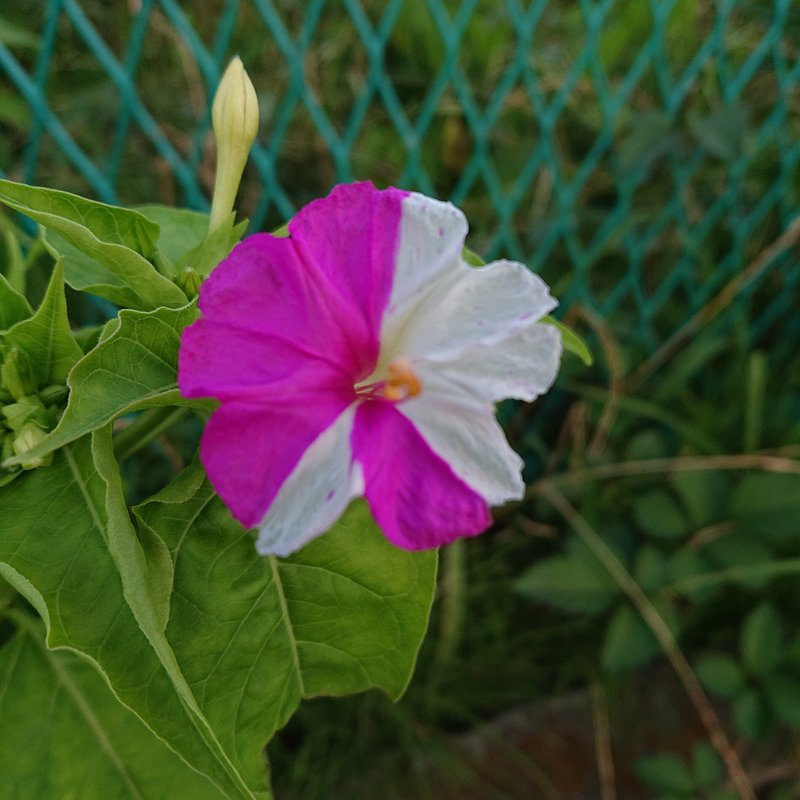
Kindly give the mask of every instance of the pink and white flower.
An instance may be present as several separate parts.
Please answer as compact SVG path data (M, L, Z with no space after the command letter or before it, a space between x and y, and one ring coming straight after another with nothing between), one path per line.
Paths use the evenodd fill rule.
M288 555L331 527L353 499L364 495L380 528L392 543L407 549L429 548L484 531L491 523L489 507L522 497L521 458L510 448L495 418L494 403L509 397L530 401L550 388L560 363L561 343L557 329L539 321L556 305L544 283L518 262L498 261L481 268L470 268L461 257L468 225L462 213L450 204L395 189L378 191L369 183L338 186L327 198L310 203L291 220L288 239L258 233L241 242L202 285L199 304L203 316L183 333L179 364L179 386L186 397L215 397L221 402L202 435L201 457L212 484L241 524L258 529L257 550L263 554Z

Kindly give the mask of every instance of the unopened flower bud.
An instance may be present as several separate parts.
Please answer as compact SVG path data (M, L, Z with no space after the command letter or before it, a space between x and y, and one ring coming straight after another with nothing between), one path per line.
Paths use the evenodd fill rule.
M176 276L175 281L184 292L189 299L197 297L199 293L199 289L203 279L195 270L190 267L186 267Z
M46 387L39 392L39 397L44 404L48 406L53 405L61 405L67 398L68 394L68 390L66 386L62 384L54 384Z
M217 159L215 185L208 233L215 231L228 217L233 209L236 195L247 159L258 130L259 112L256 92L240 58L235 57L230 62L219 84L212 107L212 121L217 147Z
M13 450L15 455L23 457L31 450L35 447L45 438L46 434L43 430L33 423L26 423L19 431L13 441ZM46 464L50 462L52 455L42 457L36 457L28 459L23 458L20 462L20 466L24 469L32 469Z

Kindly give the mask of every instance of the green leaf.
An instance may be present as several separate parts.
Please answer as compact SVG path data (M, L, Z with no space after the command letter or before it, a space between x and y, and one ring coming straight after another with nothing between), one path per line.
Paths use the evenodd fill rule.
M663 553L655 547L646 543L639 551L634 561L633 574L637 582L646 593L651 593L661 588L666 581L668 574L667 562Z
M16 348L25 354L35 389L39 389L51 384L64 383L71 368L83 354L73 336L69 324L64 293L62 264L58 262L55 266L42 304L33 316L16 323L6 333L3 339L3 349L6 353Z
M655 489L635 498L633 508L633 516L636 523L647 535L661 539L673 539L680 538L686 535L688 530L688 523L682 511L675 500L667 491L660 489Z
M742 627L740 647L744 666L754 675L763 678L768 677L782 660L784 640L784 634L782 622L776 609L769 602L763 602L746 617Z
M606 632L601 654L601 660L604 668L613 673L622 672L645 663L662 651L650 629L633 607L627 604L619 607L611 618Z
M700 681L709 691L716 695L727 698L733 697L743 689L745 682L745 676L743 670L735 659L729 655L720 653L707 653L700 657L695 664L695 670Z
M209 218L207 214L157 205L137 207L137 210L158 224L162 230L157 244L159 252L166 256L173 265L176 274L185 268L190 268L199 275L205 277L223 260L240 240L248 225L247 220L235 225L235 214L231 214L228 220L207 237Z
M663 793L671 793L688 798L694 796L694 780L691 772L687 765L677 755L664 753L640 759L635 764L635 771L644 782L655 791Z
M684 508L690 525L698 529L722 518L726 510L725 506L730 495L730 483L722 473L713 471L697 472L679 471L672 476L670 481Z
M626 134L619 139L618 150L619 165L623 174L627 174L650 169L656 162L674 149L677 139L673 129L674 125L671 114L661 111L648 111L635 116Z
M633 435L625 445L624 460L640 460L660 458L668 456L670 452L667 439L662 431L652 428L647 428Z
M706 740L701 740L692 746L692 765L696 787L702 789L712 789L719 786L725 779L725 768L713 746Z
M540 562L526 571L514 584L515 591L559 609L575 613L596 614L606 610L620 594L620 589L601 563L589 553L576 552L567 555L555 556Z
M206 213L160 205L149 205L137 206L135 210L156 224L160 230L156 243L157 249L162 253L173 263L177 262L183 255L194 248L203 241L208 230L209 217Z
M123 414L149 407L173 405L199 405L183 398L177 386L177 359L181 330L197 317L193 303L178 309L159 309L152 312L121 310L116 325L107 328L100 344L80 360L69 377L70 396L67 407L58 425L40 444L26 453L26 458L40 457L102 426ZM9 459L8 466L18 462L14 459Z
M561 335L563 347L565 351L570 352L579 357L586 366L591 366L593 363L593 357L587 345L576 333L561 322L549 315L542 318L541 322L557 328Z
M624 604L617 609L609 622L601 655L602 664L609 672L621 672L643 664L662 653L662 647L637 609L631 605ZM676 639L679 635L680 621L673 608L670 604L661 599L653 599L653 605Z
M145 310L162 306L178 306L185 303L186 298L177 286L159 273L147 259L153 254L159 227L138 212L91 201L73 194L0 180L0 202L32 218L48 230L48 243L59 254L64 256L66 280L74 289L91 291L114 302L123 297L131 306ZM75 251L83 255L79 260Z
M800 680L793 676L779 674L771 676L764 686L764 690L774 716L780 721L796 729L800 729Z
M749 110L741 103L735 102L722 105L705 115L690 111L688 118L689 127L697 141L708 153L724 161L732 161L742 153L749 123Z
M378 687L397 699L407 686L427 622L435 584L436 553L413 553L392 547L377 529L364 503L355 503L334 528L288 559L257 557L253 537L236 523L205 479L202 469L195 463L163 491L134 510L140 525L158 533L172 554L175 569L167 636L192 688L216 730L227 732L223 741L227 749L256 762L265 741L285 723L303 697L343 694Z
M465 258L467 262L476 266L480 266L485 263L465 247L464 249ZM289 230L288 225L290 224L287 222L271 232L272 235L278 238L285 238L289 236ZM477 259L477 263L473 263L470 259L470 255Z
M5 606L10 605L17 594L15 590L0 576L0 611L1 613Z
M65 265L65 280L75 290L96 295L124 308L149 308L150 304L144 304L139 293L130 287L123 278L118 276L106 268L95 258L86 254L53 231L43 231L43 240L48 251L57 258L63 258ZM142 280L148 280L149 269L144 272Z
M28 261L35 256L36 250L40 242L36 242L28 252L28 260L23 255L22 248L15 228L9 225L2 233L5 247L3 271L10 286L21 295L25 293L27 279ZM4 219L0 216L0 228Z
M0 331L6 330L15 324L30 317L33 312L26 298L12 287L4 276L0 273Z
M758 589L766 585L769 581L770 577L768 573L759 573L755 569L748 575L746 570L762 565L767 565L773 562L772 555L766 544L759 539L742 532L726 534L712 541L702 547L702 554L716 566L725 569L744 568L741 573L730 578L731 582L753 589Z
M746 533L774 538L798 538L800 534L800 475L758 472L745 476L735 489L731 501L731 513L738 525L739 529Z
M247 226L247 221L234 225L235 215L231 214L229 218L210 235L203 240L191 250L183 254L176 264L176 271L180 272L183 269L190 269L203 277L207 276L230 252L234 245L238 243Z
M756 740L762 739L769 730L771 720L769 712L760 694L754 688L749 688L736 697L733 707L733 717L737 728L744 736Z
M0 201L12 208L37 220L39 216L56 218L64 223L76 223L104 241L121 245L148 258L154 250L159 231L157 225L151 222L138 212L90 200L74 194L58 190L31 186L6 180L0 180Z
M23 25L18 24L0 16L0 40L7 47L14 51L28 50L38 52L41 47L41 37Z
M224 796L155 737L137 717L117 701L99 674L86 662L66 651L48 651L40 627L34 620L18 612L13 616L19 627L11 640L0 649L0 715L5 733L0 754L0 783L10 797L29 797L38 800L62 800L69 797L87 800L122 798L133 800L177 800L184 797L199 800L223 800Z
M676 551L669 560L668 571L670 581L676 585L674 589L684 596L695 602L702 602L712 595L717 587L711 586L691 587L691 579L712 571L708 561L702 554L691 548L685 547ZM684 584L688 581L688 587Z
M248 800L266 795L263 761L246 765L250 784L242 776L243 767L236 763L199 707L161 629L157 606L151 598L151 586L144 571L145 560L125 507L118 472L110 454L110 429L96 433L91 444L86 437L58 452L48 469L31 470L0 491L0 574L34 606L46 623L48 647L71 649L101 670L118 699L196 770L207 776L230 797Z
M484 259L474 251L467 247L464 247L462 251L462 255L467 264L476 267L486 266L486 263ZM288 235L288 224L279 229L279 232L272 235ZM286 233L282 234L285 228Z

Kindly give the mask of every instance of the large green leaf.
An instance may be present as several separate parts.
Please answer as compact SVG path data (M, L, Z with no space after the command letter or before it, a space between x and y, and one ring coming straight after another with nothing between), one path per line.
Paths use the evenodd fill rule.
M42 304L33 316L16 323L6 333L3 339L3 352L17 349L23 353L30 368L31 378L36 388L40 389L50 384L63 384L71 368L83 354L73 336L69 324L64 293L62 264L58 261L55 266Z
M355 503L337 526L288 559L256 557L253 536L238 525L210 487L200 467L194 464L159 494L134 510L142 525L161 536L172 554L175 569L167 636L199 702L229 751L248 756L247 763L254 763L264 742L285 723L303 697L341 694L379 687L396 699L406 688L427 623L434 587L437 554L433 552L411 553L391 546L375 526L364 504Z
M182 256L202 242L208 231L209 218L208 214L186 209L180 209L168 206L154 204L135 207L136 211L155 223L161 229L156 242L158 250L174 263Z
M68 240L51 230L43 230L42 235L45 245L53 255L64 259L66 281L73 289L96 295L124 308L148 308L150 304L144 304L138 292L129 286L126 281L106 268L95 258L86 254L71 244Z
M0 492L0 573L37 608L48 626L48 646L71 648L101 668L116 695L193 767L207 775L231 797L254 797L266 793L262 748L277 728L284 724L303 696L345 693L379 686L395 698L402 692L410 676L432 602L436 558L434 553L412 554L389 546L359 506L337 528L285 562L256 556L251 535L236 524L205 481L201 469L193 467L138 511L151 534L158 531L172 556L175 577L165 634L163 604L170 591L169 579L150 580L147 559L127 516L117 467L111 455L110 428L95 432L91 447L85 438L60 450L49 468L31 471Z
M83 357L69 376L70 397L64 414L55 429L36 447L25 453L28 459L42 456L102 426L121 415L147 407L192 404L181 396L176 382L177 360L181 331L197 316L194 305L190 304L178 309L159 309L150 313L128 310L121 311L115 326L105 332L100 344Z
M248 785L199 707L165 637L157 605L151 601L152 585L145 570L147 562L127 514L118 471L112 457L110 427L94 434L91 444L86 437L58 453L50 467L33 470L0 491L0 573L35 606L47 625L47 646L68 648L84 656L101 670L119 700L136 713L151 729L196 770L206 775L231 798L268 797L263 769L248 766L252 782Z
M123 298L133 307L145 310L162 306L178 306L185 303L185 295L174 283L159 273L148 260L154 251L159 232L157 225L138 212L96 202L65 192L0 180L0 202L32 218L47 229L49 245L65 258L66 281L75 288L90 290L114 302ZM79 259L75 251L83 255Z
M53 189L31 186L7 180L0 180L0 201L13 208L36 219L33 215L57 218L65 223L78 223L103 241L121 245L148 258L154 250L159 233L158 225L150 221L138 212L98 202L70 193Z
M17 612L13 618L18 626L15 635L0 650L0 724L3 746L0 750L0 780L6 800L62 800L69 797L86 800L221 800L224 796L207 779L191 769L149 731L136 716L117 701L99 674L87 662L66 651L47 650L39 624L27 615Z

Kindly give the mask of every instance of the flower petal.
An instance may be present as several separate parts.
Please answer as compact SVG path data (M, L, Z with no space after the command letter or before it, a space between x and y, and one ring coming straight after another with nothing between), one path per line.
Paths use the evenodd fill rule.
M466 219L461 211L450 203L439 201L414 192L403 198L396 268L388 310L389 315L403 317L445 276L458 269L462 262L462 253L468 228Z
M349 317L344 322L362 348L367 348L371 360L370 371L378 356L381 324L393 284L400 229L402 201L408 193L392 188L380 192L369 182L338 185L327 197L313 202L302 209L289 224L290 235L297 244L307 261L313 261L324 274L327 280L341 295L349 311Z
M429 374L442 377L465 394L492 403L509 397L531 402L550 388L558 372L562 350L560 334L554 326L542 323L532 323L513 332L499 343L487 344L480 342L467 346L456 356L444 362L422 359L414 362L423 386L430 383Z
M262 338L276 348L279 357L275 365L263 364L261 369L281 371L284 367L284 357L298 365L309 359L335 365L344 372L355 374L362 372L374 343L360 341L358 332L348 323L358 312L336 286L332 285L324 269L306 254L298 242L265 234L255 234L241 242L211 274L201 287L199 302L204 322L219 326L219 337L227 337L229 331ZM192 337L193 326L187 331Z
M419 356L440 361L450 360L474 344L490 345L505 340L521 329L540 319L557 305L545 283L521 264L508 261L498 261L479 268L472 268L463 263L448 276L447 280L437 283L419 304L393 347L410 359Z
M352 441L354 457L363 469L366 498L378 525L389 540L397 546L412 550L436 547L460 537L477 535L490 526L492 520L486 501L454 474L453 469L433 451L409 419L388 402L372 401L362 403L357 409Z
M308 542L328 530L344 512L352 499L363 494L364 484L360 467L353 463L350 441L355 415L355 405L351 405L310 445L280 489L268 512L258 526L259 533L256 548L259 554L285 556L299 549Z
M513 499L520 499L525 491L521 473L523 461L510 447L500 426L495 419L494 407L488 402L479 400L455 386L444 377L421 371L419 374L424 386L422 393L399 404L397 409L411 421L434 452L450 465L455 474L491 506L499 505Z
M214 487L236 518L248 528L260 523L279 490L303 454L322 432L329 428L352 401L352 396L341 392L321 391L304 396L301 401L272 405L234 401L224 403L215 411L205 429L201 443L201 460Z
M265 403L288 403L293 397L315 391L318 387L352 387L352 377L346 370L323 355L313 356L298 350L297 345L279 338L221 324L212 319L200 319L184 331L179 354L178 383L185 397L214 397L220 400L238 400Z

